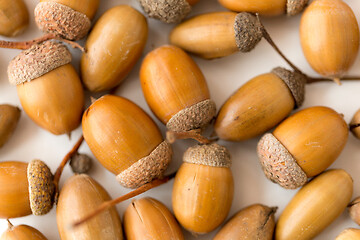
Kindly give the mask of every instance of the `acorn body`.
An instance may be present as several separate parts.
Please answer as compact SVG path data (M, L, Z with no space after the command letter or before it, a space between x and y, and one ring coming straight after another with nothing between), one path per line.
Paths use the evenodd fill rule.
M146 43L148 31L147 21L143 15L131 7L126 5L122 5L113 8L104 13L96 23L87 40L85 47L88 51L83 54L81 61L81 73L83 82L90 91L97 92L111 89L122 82L129 73L141 55Z
M56 214L59 233L62 240L83 240L81 239L106 240L110 239L113 240L123 239L122 230L120 219L116 209L112 207L80 226L76 228L69 228L69 226L77 220L83 217L102 203L111 199L109 195L103 187L89 176L82 174L80 175L75 175L68 179L61 191L59 197Z
M0 34L9 37L14 37L22 33L27 27L29 23L29 16L27 8L23 0L15 0L11 1L5 0L0 0Z
M220 225L226 218L230 209L233 197L234 186L232 173L229 168L230 162L229 154L225 148L213 143L210 147L206 145L189 148L184 155L184 161L189 161L183 163L178 171L174 182L172 196L172 202L174 213L177 219L182 226L189 231L196 234L204 234L212 231Z
M133 200L126 210L124 216L124 229L126 236L128 240L139 240L144 239L161 240L166 239L179 240L183 240L184 238L182 231L179 225L171 213L164 204L152 198L141 198L143 199Z
M0 240L47 240L47 239L41 232L34 228L30 226L24 225L19 225L17 226L9 226L9 228L1 235Z
M200 128L208 124L215 114L215 104L210 100L210 96L206 81L201 71L193 60L184 52L180 49L174 46L162 46L149 53L145 58L142 64L140 72L140 77L142 89L146 100L149 106L158 119L167 125L168 130L181 131L186 131L197 128Z
M171 146L165 141L163 141L160 131L154 122L142 109L132 102L124 98L108 95L106 95L94 102L85 112L83 118L83 131L84 137L91 150L95 156L103 166L116 175L121 184L130 187L134 187L150 181L155 177L159 177L166 168L171 158Z
M354 136L358 139L360 139L360 108L354 115L349 125L350 125L350 130Z
M360 229L350 228L343 230L336 238L335 240L359 240L360 238Z
M275 232L275 238L278 240L300 240L311 239L315 237L336 219L345 209L352 196L353 188L353 182L351 176L343 170L335 169L337 170L330 170L323 173L315 178L301 189L297 193L286 207L282 214L280 215Z
M20 113L21 113L20 109L14 106L6 104L1 104L0 107L0 148L4 145L11 136L13 133L16 127L20 117Z
M312 2L302 16L300 26L300 36L302 48L305 56L312 68L320 74L326 77L337 79L343 76L353 64L358 53L359 45L359 30L357 21L351 9L346 3L341 0L318 0Z

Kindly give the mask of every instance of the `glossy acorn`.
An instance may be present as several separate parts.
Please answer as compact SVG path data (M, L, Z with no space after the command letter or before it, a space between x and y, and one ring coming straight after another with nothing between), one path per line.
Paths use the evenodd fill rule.
M308 178L318 175L330 166L337 158L343 149L347 141L348 135L348 129L342 115L327 107L317 106L319 107L311 107L300 111L289 117L276 127L272 134L270 133L265 134L260 140L257 148L258 156L264 172L267 178L285 188L292 189L298 188L306 183Z
M22 225L14 226L9 222L8 227L8 229L1 235L0 240L47 240L47 239L41 232L34 228L30 226L26 225Z
M143 93L150 108L158 119L165 124L168 130L178 132L201 128L205 127L213 118L216 113L216 108L215 103L211 100L207 84L205 79L201 71L194 61L183 51L179 48L174 46L167 45L158 48L150 52L143 61L140 71L140 79Z
M0 35L8 37L14 37L19 35L24 32L27 27L29 23L29 16L27 8L23 0L14 0L10 1L6 0L0 0Z
M52 33L63 38L70 40L78 40L84 38L90 29L92 20L98 8L99 4L99 0L75 0L77 1L69 0L40 0L36 7L34 12L35 16L35 21L40 30L48 33Z
M313 69L320 74L326 77L331 78L337 81L346 73L353 64L358 53L359 45L359 27L355 15L349 6L341 0L316 0L311 3L302 16L300 26L300 38L303 51L307 60Z
M350 228L343 230L336 238L335 240L359 240L360 238L360 229Z
M110 9L103 14L96 23L90 33L85 45L86 51L82 56L80 65L81 69L81 76L84 84L91 92L96 92L108 90L120 84L127 76L141 56L147 40L148 31L148 27L146 19L142 14L133 8L127 5L120 5Z
M299 190L286 207L280 216L276 225L275 234L275 239L280 240L302 240L313 239L335 220L345 209L352 196L353 190L353 181L351 177L346 171L339 169L327 171L318 176L311 181Z
M61 240L68 240L72 239L83 240L87 239L98 240L122 240L123 238L121 222L115 207L112 207L90 220L75 228L70 228L69 226L79 219L86 215L105 201L111 200L110 196L100 184L86 174L79 174L71 177L67 180L61 190L58 201L56 212L56 219Z
M198 145L190 148L184 153L183 160L184 162L179 169L175 177L172 195L172 205L175 216L181 225L186 229L194 234L203 234L208 233L214 230L224 221L228 214L231 206L234 192L234 186L233 177L230 168L231 164L230 155L226 148L215 143L208 145Z
M220 109L215 121L214 128L216 135L221 139L229 141L243 141L257 136L264 133L277 125L290 114L293 109L301 106L304 100L306 78L302 75L298 73L289 71L279 67L274 69L269 73L260 75L250 80L242 86L233 94L226 101Z
M124 98L111 95L105 95L94 102L84 113L82 124L84 137L90 149L95 156L104 167L116 175L116 179L125 187L136 188L156 178L161 177L170 162L172 154L171 146L168 142L163 140L160 130L152 119L138 106L134 103Z
M19 108L11 105L5 104L0 104L0 148L3 146L12 135L15 130L21 114L21 112Z
M30 118L38 125L52 133L57 135L64 134L68 134L80 125L84 102L84 94L81 82L74 68L71 64L71 55L68 49L62 44L50 41L47 41L40 44L36 44L27 50L23 51L11 61L8 67L8 74L9 80L12 85L16 85L19 98L23 109Z
M166 239L179 240L183 240L184 238L182 231L180 227L175 218L165 205L157 200L152 198L147 197L141 199L133 200L126 210L123 218L124 224L124 230L127 240L139 240L144 239L161 240Z

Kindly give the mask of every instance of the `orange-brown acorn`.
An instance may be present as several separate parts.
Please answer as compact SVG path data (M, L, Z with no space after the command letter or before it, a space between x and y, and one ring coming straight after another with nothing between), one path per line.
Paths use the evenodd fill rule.
M29 23L29 16L27 8L23 0L11 0L13 1L2 0L0 3L0 34L9 37L14 37L19 35L24 32L27 27Z
M11 136L13 133L16 127L20 117L21 112L20 109L14 106L6 104L0 104L0 148L4 145Z
M360 108L354 115L349 125L350 129L350 130L355 137L359 139L360 139Z
M8 229L1 235L0 240L47 240L47 239L41 232L34 228L30 226L26 225L22 225L14 226L8 220Z
M318 106L305 109L296 113L285 120L275 129L273 133L267 133L260 139L257 149L259 158L264 172L267 178L285 188L294 189L304 185L309 177L315 176L322 172L334 162L343 149L347 141L348 135L348 130L347 125L342 116L330 108Z
M170 162L172 154L172 149L168 142L163 140L160 130L152 119L138 106L132 102L124 98L111 95L106 95L95 101L84 113L82 124L84 137L90 149L102 165L107 169L116 175L116 179L125 187L136 188L156 178L161 177Z
M359 240L360 238L360 229L350 228L343 230L336 238L335 240Z
M360 225L360 197L357 197L350 203L348 207L349 207L348 210L351 218L356 224Z

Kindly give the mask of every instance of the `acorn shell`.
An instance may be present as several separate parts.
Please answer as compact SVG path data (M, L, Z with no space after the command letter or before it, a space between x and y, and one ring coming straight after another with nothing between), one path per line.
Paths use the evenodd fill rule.
M352 220L358 225L360 225L360 197L358 197L352 201L349 205L348 207L349 214Z
M349 125L350 125L350 130L355 137L359 139L360 139L360 108L354 115Z
M27 27L29 23L29 16L27 8L23 0L11 0L13 1L2 0L0 3L0 34L9 37L14 37L22 34Z
M20 117L21 113L20 109L14 106L6 104L1 104L0 107L0 148L4 145L11 136L13 133L16 127Z
M350 228L343 230L336 238L335 240L359 240L360 238L360 229Z
M19 225L17 226L9 226L9 228L1 235L0 240L47 240L47 239L41 232L34 228L30 226L26 225Z
M76 11L84 14L91 20L93 19L96 12L98 8L100 0L75 0L77 1L69 0L40 0L40 2L53 2L61 4L67 6Z

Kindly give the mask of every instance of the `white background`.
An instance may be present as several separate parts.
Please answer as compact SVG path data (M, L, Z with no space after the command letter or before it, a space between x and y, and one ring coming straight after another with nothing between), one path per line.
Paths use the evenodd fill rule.
M278 206L277 219L296 191L283 189L267 180L261 170L255 151L258 138L252 140L238 143L219 142L228 147L231 153L233 162L232 170L235 182L235 193L230 216L242 208L251 204L260 203L270 206ZM260 74L269 72L273 68L279 66L288 67L263 39L258 46L251 52L246 54L238 53L225 58L209 61L194 57L202 70L208 82L212 98L219 108L233 92L248 80ZM21 119L14 135L6 145L0 149L0 161L17 160L27 162L35 158L45 161L50 167L53 172L61 160L72 147L82 133L80 127L72 133L71 141L66 135L55 136L37 126L22 112ZM318 105L328 106L343 114L348 123L355 112L360 106L360 82L344 83L341 87L333 83L317 83L306 87L306 99L302 108ZM306 61L301 50L298 31L299 27L300 16L289 18L282 16L280 17L263 19L264 24L278 45L289 58L306 73L313 76L317 75L310 67ZM342 168L349 172L354 180L354 193L353 198L360 194L360 141L350 135L346 147L338 159L330 168ZM8 62L21 51L15 50L4 50L0 49L0 104L9 103L21 107L17 95L16 88L8 83L6 71ZM56 222L56 212L54 207L49 214L39 217L29 216L12 220L13 224L28 224L38 229L49 239L59 239ZM140 59L129 76L122 84L117 93L134 101L153 117L143 97L138 76L140 66L142 59ZM96 160L89 174L103 185L114 198L130 191L122 187L115 181L115 176L103 168ZM149 19L149 38L143 55L155 48L164 44L168 43L168 33L175 26L165 24L155 20ZM350 227L358 227L350 219L348 213L344 213L320 235L315 239L333 239L344 229ZM151 196L161 201L171 208L171 192L173 181L159 187L141 196ZM33 10L38 1L32 0L25 0L31 15L31 21L30 26L24 34L14 40L27 40L41 36L41 32L37 29L33 20ZM191 16L201 13L216 11L226 11L216 0L201 0L193 9ZM180 166L183 151L196 142L188 140L179 142L173 146L175 153L172 163L168 172L172 172ZM128 4L140 10L138 1L112 0L103 0L97 14L96 19L109 8L121 4ZM360 2L355 0L346 1L352 7L358 19L360 18ZM349 75L360 75L360 60L358 56L354 65L349 71ZM212 233L196 238L184 230L186 239L211 239L218 230ZM70 168L66 167L61 180L61 187L71 174ZM71 50L74 54L73 64L78 69L80 53L76 50ZM117 205L118 212L122 216L130 201ZM80 149L80 152L92 154L85 142ZM6 229L7 224L5 220L0 220L0 233ZM165 129L161 123L157 121L163 133Z

